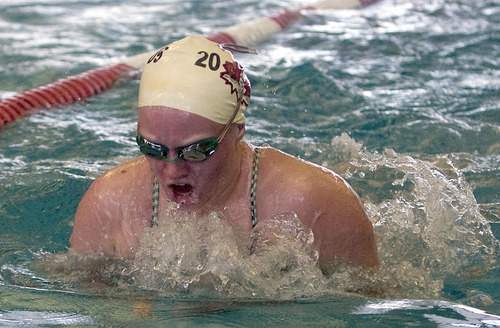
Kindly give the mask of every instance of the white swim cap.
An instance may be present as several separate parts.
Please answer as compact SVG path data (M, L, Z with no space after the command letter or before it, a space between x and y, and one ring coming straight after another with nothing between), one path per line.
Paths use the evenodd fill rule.
M149 59L143 71L140 83L138 106L165 106L181 110L199 115L218 123L225 124L230 120L239 105L240 109L233 121L235 123L245 123L244 112L249 103L250 95L250 83L241 67L234 59L231 53L225 50L219 45L201 36L190 36L165 46Z

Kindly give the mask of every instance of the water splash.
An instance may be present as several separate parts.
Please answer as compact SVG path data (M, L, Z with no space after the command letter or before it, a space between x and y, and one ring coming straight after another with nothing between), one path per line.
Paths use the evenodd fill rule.
M380 297L415 298L443 297L444 293L451 293L446 281L460 278L471 279L479 277L498 266L499 242L492 233L488 222L481 214L471 188L455 165L459 159L452 154L421 159L387 150L382 153L368 153L354 140L345 134L334 139L319 151L317 145L310 152L307 145L303 149L313 161L329 167L342 174L361 196L376 232L381 268L371 271L334 262L334 273L324 276L317 263L317 254L311 247L314 239L311 231L303 226L297 216L290 213L281 213L268 220L260 222L251 233L232 228L221 213L187 213L179 211L173 203L161 214L159 227L144 230L135 259L130 261L85 257L71 252L53 256L50 267L74 281L102 281L109 285L127 289L152 291L167 295L186 295L248 299L286 299L311 298L348 292ZM489 295L479 295L487 300Z
M387 149L382 153L369 153L362 150L363 146L344 134L335 138L315 159L343 174L346 178L362 196L368 213L374 225L375 232L378 238L379 253L382 264L381 269L376 279L384 284L389 296L406 297L435 297L441 293L446 279L457 275L467 276L471 278L477 277L498 265L499 243L492 233L489 223L481 214L472 189L456 166L457 156L451 155L438 155L424 159L419 159Z
M189 214L167 209L162 218L159 227L145 231L133 265L132 273L137 284L146 289L218 296L227 296L241 298L293 297L306 291L313 281L321 281L323 277L317 265L317 254L309 248L313 241L312 232L304 227L295 215L287 213L277 215L271 219L260 223L251 233L233 230L222 215L214 212L207 215Z

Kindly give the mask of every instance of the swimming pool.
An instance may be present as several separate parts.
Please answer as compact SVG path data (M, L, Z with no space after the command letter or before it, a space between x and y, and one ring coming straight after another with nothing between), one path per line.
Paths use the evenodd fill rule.
M267 143L295 155L332 168L348 180L361 197L374 224L384 269L377 279L388 289L386 297L365 297L348 291L356 286L348 269L323 282L303 280L314 271L301 272L300 286L279 279L269 294L244 297L200 291L187 293L158 287L129 284L127 274L119 275L125 263L98 262L118 285L105 291L49 273L33 264L45 253L65 253L76 206L91 182L108 168L140 154L134 142L138 80L124 80L109 91L87 101L33 115L0 129L0 325L161 326L168 324L179 326L315 326L354 327L421 326L425 327L468 326L500 326L499 319L477 309L500 315L500 272L498 264L500 229L499 178L500 144L498 23L500 12L498 1L490 0L471 2L453 1L387 0L362 10L326 11L308 16L258 47L259 55L240 55L238 59L247 69L253 88L246 140L256 144ZM298 1L115 1L5 0L0 6L0 98L156 48L192 33L205 34L302 3ZM63 267L77 266L79 261L69 257Z

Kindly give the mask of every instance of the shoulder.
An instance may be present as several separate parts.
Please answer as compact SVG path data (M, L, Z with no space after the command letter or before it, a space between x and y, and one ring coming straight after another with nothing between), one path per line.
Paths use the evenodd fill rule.
M271 148L265 148L261 156L261 160L259 168L259 183L262 183L264 189L271 189L283 191L281 201L287 202L291 197L310 204L314 204L316 208L332 204L332 201L338 201L345 200L345 197L351 198L356 201L358 200L357 196L350 186L336 173L326 168L290 155L278 150Z
M112 248L114 241L110 238L127 225L131 225L133 220L144 217L144 213L150 209L150 200L152 196L152 177L146 161L141 157L117 166L105 172L93 182L79 203L75 217L72 235L70 239L73 248L77 250L93 250L107 253L111 252L108 248ZM138 226L144 225L137 221ZM104 238L109 242L103 242Z
M267 218L280 211L296 213L302 222L313 231L315 238L315 244L319 251L320 259L328 261L339 257L348 263L372 266L378 263L375 241L372 225L364 209L358 196L348 183L332 171L318 165L300 159L271 148L266 148L263 152L259 169L259 183L263 182L259 190L265 195L260 195L260 200L266 208L263 218Z
M119 192L122 189L115 189L124 185L130 185L131 182L142 182L146 178L152 174L149 171L147 162L142 156L114 167L110 169L97 178L92 185L91 188L97 188L112 189Z
M152 176L148 167L147 161L142 157L121 164L105 172L94 181L82 199L79 208L89 203L94 209L98 209L103 205L109 210L115 205L120 207L136 198L141 196L151 189L152 181Z

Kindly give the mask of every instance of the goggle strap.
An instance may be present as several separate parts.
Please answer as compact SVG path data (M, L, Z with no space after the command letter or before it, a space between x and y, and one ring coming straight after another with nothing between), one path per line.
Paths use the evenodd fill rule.
M229 129L235 118L240 109L243 99L243 97L240 97L238 100L237 104L236 109L233 113L230 119L217 139L216 139L218 143L220 143Z

